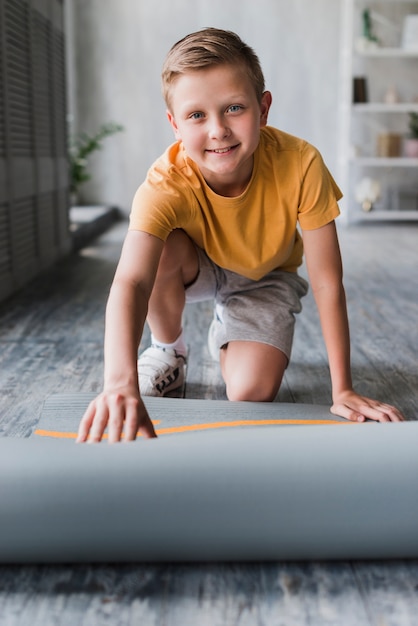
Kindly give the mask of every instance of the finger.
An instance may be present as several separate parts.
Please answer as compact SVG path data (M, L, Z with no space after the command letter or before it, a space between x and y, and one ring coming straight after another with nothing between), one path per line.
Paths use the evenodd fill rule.
M109 412L107 404L103 399L99 399L96 403L96 411L94 419L90 429L90 432L88 440L89 443L96 443L101 441L104 432L109 418Z
M378 403L372 405L364 403L357 410L345 404L333 405L330 410L334 414L356 422L363 422L367 419L380 422L403 421L404 419L403 415L394 407Z
M76 443L81 443L86 441L88 437L91 426L94 419L96 410L95 405L95 401L91 401L89 405L84 414L80 422L77 436Z
M139 404L137 400L130 400L127 404L125 417L124 430L125 441L132 441L136 439L138 430L139 418L138 414L139 410Z
M150 419L147 419L146 422L140 424L138 428L138 433L144 437L145 439L156 438L157 438L157 434L156 433L153 425Z
M336 404L331 407L330 412L335 415L342 417L350 421L357 422L364 422L366 419L365 415L361 412L354 410L346 405L342 404Z
M382 404L381 403L380 407L383 412L389 417L390 421L398 422L401 421L405 421L405 417L397 408L390 405Z
M114 443L120 441L122 433L125 416L125 405L124 398L121 396L117 395L109 401L110 407L109 415L108 432L108 443Z
M130 402L127 408L124 430L125 434L125 441L131 441L136 439L138 433L146 439L157 437L152 423L141 401L139 402L135 400Z
M403 421L403 416L396 408L389 405L377 402L371 401L365 405L359 410L364 414L366 418L381 422Z

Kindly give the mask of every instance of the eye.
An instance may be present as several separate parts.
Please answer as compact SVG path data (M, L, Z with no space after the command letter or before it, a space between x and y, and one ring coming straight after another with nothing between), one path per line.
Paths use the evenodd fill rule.
M193 112L193 113L189 115L189 119L196 120L202 119L204 115L203 114L202 112Z
M235 113L239 112L244 108L240 105L232 105L228 107L227 112L231 113Z

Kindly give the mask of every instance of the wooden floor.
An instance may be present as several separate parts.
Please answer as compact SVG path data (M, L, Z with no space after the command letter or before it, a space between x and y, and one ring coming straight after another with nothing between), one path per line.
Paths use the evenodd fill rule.
M397 626L418 624L418 560L373 562L163 565L0 566L0 626L99 625L177 626L245 626L350 625ZM37 422L43 401L48 394L100 390L102 378L102 348L104 308L126 225L121 222L90 246L65 261L0 307L0 436L29 437ZM352 334L354 380L359 391L397 405L409 419L418 419L418 233L417 225L373 225L340 229ZM293 356L278 401L330 404L330 387L325 355L312 296L305 297L303 313L298 317ZM190 348L186 398L225 399L224 388L217 364L211 361L204 341L212 313L210 303L188 306L183 320ZM143 347L148 343L148 331L144 334ZM417 481L417 477L405 476L405 480Z

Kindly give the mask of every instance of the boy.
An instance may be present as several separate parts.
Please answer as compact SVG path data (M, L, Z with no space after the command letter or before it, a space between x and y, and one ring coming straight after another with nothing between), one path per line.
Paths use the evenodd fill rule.
M299 139L266 125L272 97L264 88L264 79L257 56L236 34L211 27L185 37L171 48L163 68L162 78L168 118L177 140L153 166L134 197L129 229L109 297L106 314L104 391L89 406L79 426L78 441L100 441L107 424L109 441L132 440L138 432L147 438L156 436L140 394L162 396L183 383L186 349L181 324L185 302L214 298L216 313L209 332L210 354L219 358L229 400L274 401L290 356L295 314L301 310L300 300L307 291L307 284L297 273L304 247L308 272L319 313L330 366L333 401L332 412L351 420L401 421L403 417L395 408L359 395L352 389L348 325L340 255L335 226L340 192L316 149ZM146 318L152 332L152 345L137 359L137 351ZM296 227L299 221L302 238Z

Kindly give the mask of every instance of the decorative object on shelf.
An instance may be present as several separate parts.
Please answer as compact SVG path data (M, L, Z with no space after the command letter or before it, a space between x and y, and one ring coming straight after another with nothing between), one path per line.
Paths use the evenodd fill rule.
M368 212L372 210L374 205L380 197L381 193L381 186L379 181L368 177L363 177L357 184L355 188L355 197L356 201L360 204L363 211Z
M418 186L404 186L390 189L390 199L391 209L397 211L404 211L414 212L418 211Z
M368 102L368 98L367 79L366 77L353 77L353 103L357 104L360 103L364 103Z
M70 139L69 155L70 169L70 191L73 197L77 196L81 184L91 179L91 177L87 170L88 160L88 156L92 153L102 148L102 142L107 137L124 130L123 126L113 122L109 122L100 126L99 130L93 135L88 135L85 131L75 137Z
M361 37L356 40L356 48L359 53L366 52L375 49L379 47L379 42L378 38L374 35L373 30L371 17L370 10L366 8L362 13L362 19L363 33Z
M387 104L395 104L400 102L400 97L398 92L395 86L391 85L390 85L387 90L384 96L384 102Z
M404 144L404 148L405 156L412 158L418 158L418 112L409 112L409 129L410 133L405 139Z
M377 139L377 157L397 157L401 156L402 138L400 134L386 132L378 134Z
M404 21L402 37L402 48L406 50L414 50L418 51L418 14L412 14L405 16Z
M380 46L386 47L394 44L388 44L388 40L392 42L396 41L396 46L399 46L399 41L402 31L401 27L393 20L386 16L382 13L375 10L370 10L370 19L379 24L383 28L385 40L383 43L381 39L379 39Z

